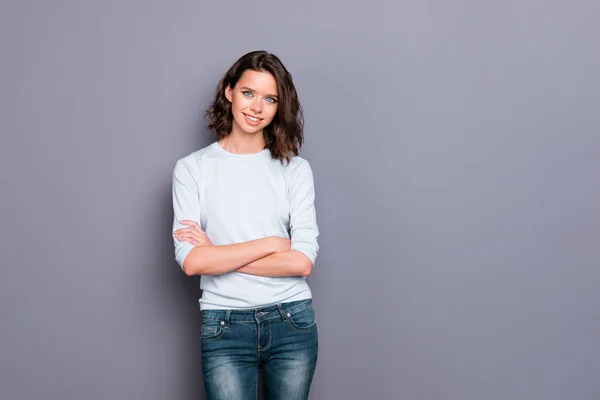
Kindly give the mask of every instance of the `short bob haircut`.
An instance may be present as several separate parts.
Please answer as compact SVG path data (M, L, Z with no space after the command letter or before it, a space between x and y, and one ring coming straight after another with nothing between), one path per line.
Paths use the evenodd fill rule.
M231 133L233 116L230 103L225 96L225 89L229 86L233 89L245 70L251 70L270 73L277 82L279 98L277 111L271 123L265 127L263 133L266 145L274 159L290 161L292 156L298 156L299 150L303 143L303 128L304 124L303 113L291 75L277 56L265 51L260 50L250 52L244 55L236 61L221 79L216 89L214 100L207 110L205 116L210 119L209 127L220 140Z

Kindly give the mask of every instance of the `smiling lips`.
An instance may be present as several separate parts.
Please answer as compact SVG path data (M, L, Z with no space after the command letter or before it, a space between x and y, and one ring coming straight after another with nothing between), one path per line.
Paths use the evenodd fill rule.
M245 113L243 113L245 117L246 122L250 125L255 126L257 126L262 122L263 118L259 118L257 117L251 116Z

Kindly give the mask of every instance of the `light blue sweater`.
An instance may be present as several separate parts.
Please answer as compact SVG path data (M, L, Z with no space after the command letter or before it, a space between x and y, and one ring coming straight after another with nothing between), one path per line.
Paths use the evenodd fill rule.
M192 220L198 222L214 245L234 244L271 236L291 238L291 249L300 251L314 263L319 249L317 238L319 234L314 203L315 195L312 170L307 160L294 156L289 164L272 158L268 149L252 154L236 154L227 151L215 142L178 160L174 168L172 192L174 216L173 231L182 227L181 220ZM263 277L233 271L220 275L206 275L201 277L202 296L199 300L201 309L246 309L311 298L311 291L304 277ZM173 236L175 248L175 258L180 266L195 245L178 240Z

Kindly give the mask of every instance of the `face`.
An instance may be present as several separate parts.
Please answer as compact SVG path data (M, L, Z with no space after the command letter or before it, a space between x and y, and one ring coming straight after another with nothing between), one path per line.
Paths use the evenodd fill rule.
M271 123L277 111L279 98L278 97L278 89L276 80L270 73L250 70L246 70L233 88L227 87L225 91L225 95L232 105L233 123L232 132L236 131L249 134L262 133L262 130Z

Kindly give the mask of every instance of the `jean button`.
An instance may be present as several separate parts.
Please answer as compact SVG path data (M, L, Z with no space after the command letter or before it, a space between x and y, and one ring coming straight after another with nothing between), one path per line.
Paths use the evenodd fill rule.
M222 321L219 323L223 326L226 324L224 323L226 322Z

